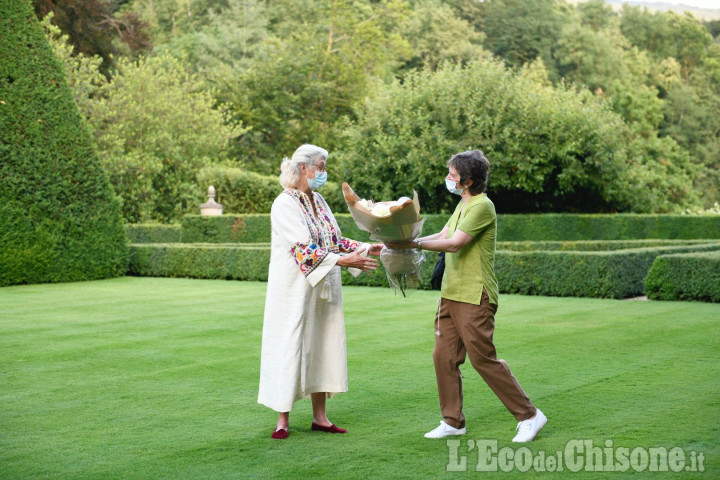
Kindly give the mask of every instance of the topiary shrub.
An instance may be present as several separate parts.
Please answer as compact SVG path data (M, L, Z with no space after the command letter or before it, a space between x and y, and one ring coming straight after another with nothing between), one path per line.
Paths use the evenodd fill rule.
M29 2L22 0L0 1L0 139L0 275L0 285L87 280L123 275L127 266L127 246L118 204L79 113L59 62L54 56Z

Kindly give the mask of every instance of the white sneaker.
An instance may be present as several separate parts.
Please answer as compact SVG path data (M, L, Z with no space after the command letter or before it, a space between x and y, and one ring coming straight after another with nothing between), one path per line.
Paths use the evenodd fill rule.
M448 436L457 435L461 435L466 434L466 428L462 428L458 429L451 426L445 422L441 421L439 426L433 430L429 432L424 435L425 438L443 438Z
M518 431L517 435L513 438L512 442L516 442L519 443L532 441L547 422L547 418L538 408L534 419L530 419L519 422L516 430Z

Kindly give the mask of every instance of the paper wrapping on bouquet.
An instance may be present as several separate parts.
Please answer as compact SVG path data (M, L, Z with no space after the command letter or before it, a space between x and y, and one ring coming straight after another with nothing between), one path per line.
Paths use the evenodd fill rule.
M357 226L362 230L368 232L372 240L384 242L400 242L414 239L421 235L424 221L420 215L420 207L417 193L413 191L413 199L403 197L396 201L374 202L360 198L347 183L343 183L342 188L345 199L351 214ZM407 288L418 286L420 265L425 259L424 253L413 249L407 250L392 250L385 247L382 252L380 259L384 266L390 283L396 291L400 290L405 297Z
M420 216L420 206L415 190L413 199L403 197L397 201L381 202L372 202L360 198L347 183L342 183L344 197L355 222L360 229L369 233L372 240L384 242L397 242L414 239L421 234L423 222Z

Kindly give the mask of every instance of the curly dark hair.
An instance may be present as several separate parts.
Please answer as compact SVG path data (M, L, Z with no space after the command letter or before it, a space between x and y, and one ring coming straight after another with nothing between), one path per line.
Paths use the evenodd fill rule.
M475 195L485 192L488 182L490 163L481 150L471 150L462 153L458 153L452 156L447 165L455 169L460 176L460 184L465 184L468 180L472 180L472 184L468 188L471 194Z

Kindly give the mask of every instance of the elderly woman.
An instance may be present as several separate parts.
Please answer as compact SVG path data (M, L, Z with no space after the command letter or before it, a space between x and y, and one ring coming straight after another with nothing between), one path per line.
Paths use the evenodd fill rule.
M545 415L535 407L511 372L506 362L497 358L493 338L496 311L498 307L498 286L494 269L497 224L494 204L485 192L488 181L490 163L481 151L473 150L454 155L448 162L447 189L461 198L454 212L441 232L401 244L391 244L396 248L401 247L418 248L446 253L446 267L442 282L440 303L437 314L436 339L433 354L442 418L438 427L425 434L425 438L442 438L466 433L463 409L462 377L460 367L468 356L472 365L519 423L513 442L532 441L548 420Z
M377 268L377 260L369 258L368 254L379 255L382 244L369 245L344 238L327 202L315 190L321 187L327 179L326 166L328 151L313 145L303 145L297 149L291 159L285 158L282 163L280 180L284 190L274 201L271 211L271 254L263 330L260 379L258 402L278 412L278 421L272 439L286 439L289 434L289 413L298 399L311 397L313 409L311 430L332 433L347 433L327 420L325 400L348 389L345 333L341 286L341 267L347 267L354 276Z

